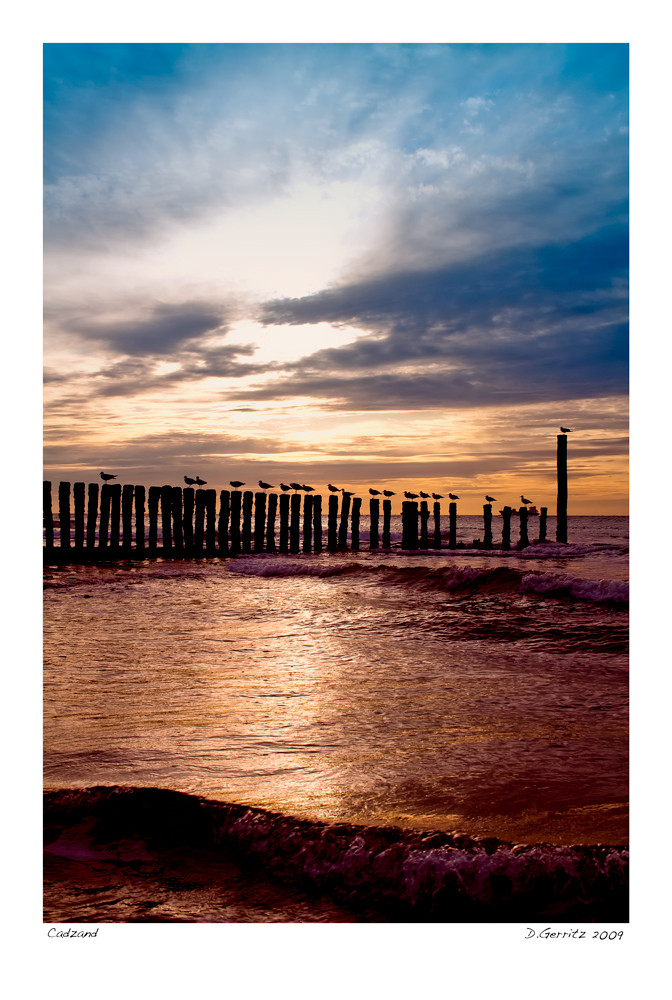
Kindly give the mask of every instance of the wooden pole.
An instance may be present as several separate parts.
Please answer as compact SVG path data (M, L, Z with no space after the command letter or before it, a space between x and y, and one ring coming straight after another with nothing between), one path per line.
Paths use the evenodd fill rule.
M338 538L338 546L339 550L347 550L348 520L350 511L351 499L350 495L342 494L342 498Z
M382 547L388 550L391 546L391 500L386 498L383 502L383 526Z
M205 545L206 555L211 558L215 555L216 549L216 491L213 489L204 490L205 496L204 506L205 508Z
M313 497L313 549L315 553L322 552L323 548L322 531L322 498L320 494Z
M75 482L73 486L74 504L74 518L75 522L74 543L76 549L82 549L84 546L84 520L85 498L85 486L84 482Z
M312 545L312 507L313 499L311 495L306 495L304 499L303 516L303 543L302 547L304 552L311 553Z
M489 502L488 504L483 505L484 529L483 547L490 550L493 546L492 527L492 506Z
M195 510L194 533L194 554L197 558L202 557L203 553L205 536L205 495L203 490L199 489L195 491Z
M136 552L144 554L145 546L145 486L136 486L134 494L135 508L135 538Z
M505 506L502 511L503 524L502 529L502 550L510 550L511 544L511 518L512 510L510 506Z
M231 522L230 526L231 546L231 553L235 555L239 554L241 550L241 541L240 524L242 495L239 490L233 490L230 495L231 503Z
M518 550L529 546L528 527L528 512L526 507L522 506L519 508L520 536L518 546Z
M133 498L134 488L132 484L124 484L122 488L121 500L122 520L122 545L125 552L129 554L132 549L132 526Z
M88 483L88 490L86 544L87 548L94 548L96 541L96 532L98 512L99 487L97 483Z
M110 548L118 550L120 545L121 509L121 484L110 484Z
M402 503L402 548L408 550L417 550L419 542L418 533L418 507L417 502L408 500Z
M540 510L539 533L539 542L547 542L547 507L541 507Z
M182 527L184 552L187 556L192 554L194 546L194 519L195 497L195 491L193 487L185 487L182 491Z
M160 497L162 534L162 548L164 555L168 555L172 553L171 517L172 490L171 485L164 485L161 489Z
M110 495L110 487L109 483L104 483L101 488L100 497L100 512L99 535L99 549L107 549L109 544Z
M218 526L218 550L220 555L227 555L229 551L229 537L228 537L230 513L230 492L223 489L220 493L220 504Z
M567 434L558 434L557 439L557 510L556 541L567 543L567 514L568 492L567 457Z
M300 521L301 497L299 493L294 493L291 497L290 541L290 553L298 553L300 548Z
M253 491L244 491L242 499L242 514L243 518L242 525L242 551L245 555L251 552L252 542L252 521L253 495Z
M51 551L54 546L54 528L52 507L51 486L51 481L43 481L43 517L45 537L45 546L46 550Z
M172 537L175 553L178 558L183 556L184 552L184 548L183 505L183 491L181 487L173 487L171 490L171 501L170 505L172 522Z
M456 502L451 502L449 505L449 548L454 550L457 546L457 541L456 536L457 532L456 528L457 508Z
M70 548L71 543L70 536L70 482L60 482L58 491L59 503L59 522L60 544L60 548Z
M264 539L266 519L266 492L256 492L254 498L255 502L254 511L254 552L263 552L264 548Z
M275 523L278 504L278 495L274 493L268 495L268 511L266 529L266 552L276 552L275 529Z
M369 549L374 550L379 548L379 525L380 503L378 498L372 498L369 503L370 513L370 530Z
M327 547L329 551L333 552L337 550L338 546L338 534L337 530L338 508L338 496L331 494L328 501L328 534Z
M148 491L148 516L149 520L148 541L148 548L150 556L155 556L158 545L158 519L159 503L161 495L161 487L151 486ZM101 491L101 523L102 521L102 497L106 490L104 485Z
M359 551L360 545L360 518L362 497L352 497L352 504L351 527L351 551Z
M289 552L289 504L290 498L287 493L283 493L279 498L280 523L279 538L279 550L282 554Z
M428 532L429 510L428 504L426 500L422 500L420 504L420 549L426 549L429 547Z
M441 548L440 510L440 504L437 500L433 506L434 528L433 547L438 549Z

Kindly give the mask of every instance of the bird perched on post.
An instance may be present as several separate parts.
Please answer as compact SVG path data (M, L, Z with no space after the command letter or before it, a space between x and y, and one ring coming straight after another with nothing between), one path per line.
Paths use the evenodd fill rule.
M283 483L280 483L280 487L283 492L287 492L292 488L288 485Z
M532 501L528 499L524 498L525 497L521 495L520 499L521 499L522 504L527 505L532 504Z
M192 486L196 484L196 479L192 478L189 477L185 475L184 477L184 481L188 486Z
M389 498L390 497L394 495L396 495L394 491L387 490L383 490L383 495Z
M485 497L486 501L490 503L497 501L495 500L497 499L487 495Z
M420 490L419 496L424 499L428 499L429 498L429 494L425 492L421 491Z
M562 433L567 433L571 432L571 429L567 428L561 426L560 429Z
M195 479L196 484L200 487L200 486L208 484L206 483L208 482L203 480L197 475Z
M271 485L260 480L257 482L259 483L259 487L263 489L271 489L275 488Z
M108 474L102 471L100 473L100 478L104 481L106 482L112 479L118 478L118 475Z
M246 484L245 483L240 481L230 481L230 485L235 488L233 489L237 489L241 486Z
M408 499L417 499L419 495L408 491L404 491L404 496Z
M297 483L292 482L288 485L295 491L295 493L303 488L302 485Z
M333 493L342 491L340 489L331 484L327 484L329 491Z
M341 489L341 491L340 491L343 495L345 497L352 497L354 493L350 492L344 490L346 489Z
M431 495L434 500L439 500L443 498L443 495L435 494L437 493L432 493Z
M314 492L314 487L303 484L301 487L304 491L309 492Z
M449 499L453 500L457 500L460 499L459 496L451 493L449 493Z
M377 496L381 495L381 491L371 488L369 488L368 493L373 496Z

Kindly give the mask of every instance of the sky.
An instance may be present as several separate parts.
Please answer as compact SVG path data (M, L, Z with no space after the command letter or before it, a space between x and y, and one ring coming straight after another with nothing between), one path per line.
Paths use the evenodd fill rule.
M521 493L554 514L556 498L555 448L560 425L569 426L569 514L627 513L628 367L628 46L624 44L100 44L44 45L44 478L92 482L103 468L125 482L160 485L199 475L220 490L232 480L307 483L323 491L328 481L366 496L368 488L459 493L462 513L479 513L486 493L516 507Z

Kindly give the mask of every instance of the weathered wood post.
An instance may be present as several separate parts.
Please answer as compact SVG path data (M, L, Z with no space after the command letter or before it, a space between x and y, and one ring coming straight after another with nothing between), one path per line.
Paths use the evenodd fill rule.
M312 545L312 510L313 498L309 494L304 497L303 518L303 541L302 548L304 552L311 553Z
M351 551L359 551L360 545L360 520L362 497L352 497L352 503L351 526Z
M428 532L429 510L428 504L426 500L422 500L420 504L420 548L425 549L429 548Z
M529 546L528 527L528 512L525 506L519 507L520 536L518 546L518 550Z
M161 489L160 499L161 513L162 549L164 556L169 556L172 552L171 514L172 494L172 487L169 485L164 485Z
M567 460L567 434L558 434L557 439L557 508L556 541L567 543L567 513L568 491Z
M216 550L216 490L212 489L204 490L205 496L204 504L205 510L205 550L208 557L214 557Z
M289 516L290 498L287 493L283 493L279 499L280 522L279 537L279 551L286 554L289 550Z
M113 549L119 549L120 543L121 501L121 484L110 484L110 547Z
M276 552L275 529L275 523L278 504L278 495L272 492L268 497L268 511L266 527L266 552Z
M123 549L126 554L130 553L132 549L132 542L133 500L134 488L132 484L124 484L122 488L121 500L122 516L122 545Z
M84 519L85 497L85 486L84 482L75 482L73 486L75 531L74 529L74 545L76 549L82 549L84 546Z
M539 534L539 542L547 542L547 507L540 507Z
M98 512L99 487L97 483L88 483L88 490L86 544L87 548L94 548L96 541L96 532Z
M380 503L378 498L372 498L369 503L370 513L370 530L369 549L372 550L378 549L379 545L379 523Z
M488 503L483 506L484 529L483 548L490 549L493 547L492 527L492 504Z
M101 488L100 495L100 512L99 535L99 549L107 549L109 544L110 495L110 487L109 483L104 483Z
M317 495L313 497L313 549L315 553L322 552L323 548L322 531L322 495Z
M502 527L502 550L510 550L511 544L511 518L512 510L510 506L505 506L502 511L503 524Z
M183 492L181 487L173 487L171 490L170 505L172 528L172 538L173 546L176 558L181 558L184 553L184 537L182 505L183 497Z
M337 529L338 507L338 496L331 494L328 501L328 532L327 547L330 552L336 551L338 547L338 534Z
M266 519L266 492L257 492L255 495L254 536L254 552L264 552L264 539Z
M391 500L386 498L383 502L383 526L382 547L388 550L391 546Z
M290 553L298 553L300 548L300 519L301 497L297 492L291 495L290 540Z
M59 522L60 544L60 548L70 548L70 482L60 482L58 491L59 505Z
M230 495L231 507L230 517L231 517L230 529L231 545L231 553L235 555L239 554L241 550L241 535L240 528L241 508L242 494L237 490L233 490Z
M227 555L229 552L229 540L228 536L230 512L230 492L223 489L220 493L220 503L218 525L218 551L220 555Z
M193 551L196 558L200 558L203 554L205 535L205 492L198 488L195 492L194 538Z
M182 491L182 525L184 549L184 553L188 556L193 553L194 543L194 519L195 497L195 491L193 487L185 487Z
M135 504L135 536L136 550L139 554L144 555L145 545L145 486L135 486L134 498Z
M51 481L43 481L43 515L45 538L45 547L47 551L51 551L54 546L54 528L52 507L51 486Z
M348 520L350 512L351 496L347 494L342 494L342 498L338 538L338 546L339 550L347 550Z
M440 512L440 504L437 500L433 506L434 527L433 544L433 548L441 548Z
M149 520L148 539L148 549L150 555L155 555L158 545L158 518L159 504L161 493L161 487L151 486L148 491L148 516ZM102 499L107 487L103 486L101 492L101 525L102 523Z
M449 505L449 548L454 550L457 546L457 527L456 523L457 515L457 507L456 502L451 502Z
M244 491L242 498L242 551L245 555L251 552L252 534L252 521L253 491Z
M402 548L408 550L417 550L419 542L418 531L418 506L416 501L407 500L402 503Z

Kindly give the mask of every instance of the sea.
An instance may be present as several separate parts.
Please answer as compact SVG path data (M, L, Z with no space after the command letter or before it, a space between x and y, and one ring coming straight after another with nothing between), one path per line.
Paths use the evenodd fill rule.
M426 922L628 922L628 518L568 517L568 544L555 542L555 518L548 517L548 542L535 542L535 522L530 518L530 547L484 550L471 545L482 532L482 517L458 517L458 549L401 550L401 518L392 518L392 549L368 551L368 518L361 518L361 551L288 555L260 553L225 559L122 561L44 566L44 921L55 923L301 923Z

